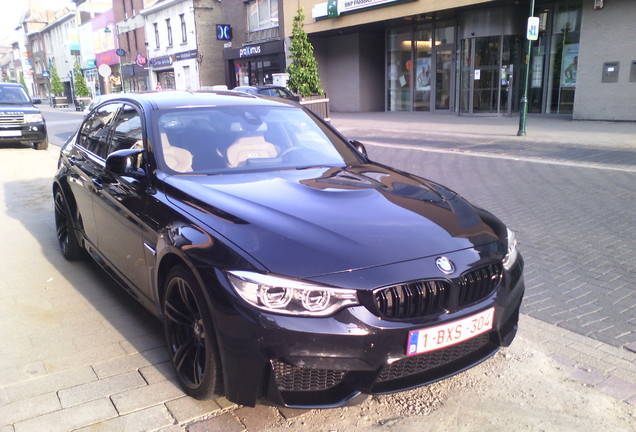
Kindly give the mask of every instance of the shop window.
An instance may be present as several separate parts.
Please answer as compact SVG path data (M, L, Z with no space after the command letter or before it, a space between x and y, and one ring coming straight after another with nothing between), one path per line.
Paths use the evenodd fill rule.
M577 75L581 19L581 6L567 3L556 4L553 14L553 19L549 63L549 69L546 95L547 99L546 113L572 113L573 109Z
M278 27L279 24L278 19L278 0L254 0L247 3L247 7L248 27L250 32L252 32L274 27Z

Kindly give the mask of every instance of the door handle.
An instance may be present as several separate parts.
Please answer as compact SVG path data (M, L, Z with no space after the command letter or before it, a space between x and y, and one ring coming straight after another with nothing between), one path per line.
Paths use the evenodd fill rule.
M91 180L97 191L103 189L103 184L101 183L101 179L97 178L92 178Z

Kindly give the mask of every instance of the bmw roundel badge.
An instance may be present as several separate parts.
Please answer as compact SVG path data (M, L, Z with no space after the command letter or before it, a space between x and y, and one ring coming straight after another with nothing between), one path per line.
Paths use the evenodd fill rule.
M442 257L437 258L435 262L439 270L446 275L450 275L451 274L455 271L455 267L453 263L446 257L442 256Z

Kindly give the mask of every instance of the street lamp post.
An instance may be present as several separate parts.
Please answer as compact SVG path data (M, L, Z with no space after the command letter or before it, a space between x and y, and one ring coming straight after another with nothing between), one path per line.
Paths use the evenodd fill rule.
M112 21L107 22L111 24L115 27L116 55L118 56L118 60L120 76L121 88L122 92L124 92L124 83L125 83L121 59L124 54L122 54L122 49L120 48L119 41L118 36L119 38L119 33L116 24ZM111 28L107 26L103 29L105 33L111 33Z
M528 37L526 42L527 46L525 58L525 69L523 87L523 94L521 100L519 127L517 134L517 136L526 136L526 126L528 107L528 91L529 83L530 61L532 41ZM529 17L533 17L534 13L535 0L530 0L530 8Z

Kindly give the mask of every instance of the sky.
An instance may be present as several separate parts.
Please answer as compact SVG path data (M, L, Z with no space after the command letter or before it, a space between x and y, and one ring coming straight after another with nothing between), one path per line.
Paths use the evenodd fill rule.
M0 41L3 41L11 34L12 30L20 24L20 18L22 17L22 13L28 1L26 0L1 0L0 13ZM40 0L41 4L48 9L56 11L63 7L68 3L72 3L68 0Z

